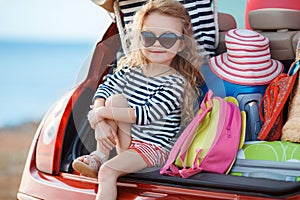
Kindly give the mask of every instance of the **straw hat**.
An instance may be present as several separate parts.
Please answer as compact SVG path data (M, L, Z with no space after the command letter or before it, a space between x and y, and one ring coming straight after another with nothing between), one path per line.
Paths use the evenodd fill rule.
M217 56L209 59L209 65L212 71L218 76L224 80L234 83L244 85L262 85L267 84L283 71L284 66L279 61L271 59L270 51L269 46L269 40L265 37L257 32L251 30L241 29L232 29L226 33L225 40L227 52Z
M91 1L98 5L102 7L109 12L114 12L113 5L115 0L93 0Z

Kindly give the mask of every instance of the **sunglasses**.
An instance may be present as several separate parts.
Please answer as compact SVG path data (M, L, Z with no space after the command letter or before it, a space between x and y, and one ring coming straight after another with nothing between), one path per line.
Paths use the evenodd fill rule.
M144 47L149 47L153 45L156 41L157 39L161 45L162 46L167 49L169 49L175 44L177 40L184 40L184 36L177 36L176 34L172 33L164 33L157 37L156 36L156 35L151 32L143 31L141 33L141 37L142 43Z

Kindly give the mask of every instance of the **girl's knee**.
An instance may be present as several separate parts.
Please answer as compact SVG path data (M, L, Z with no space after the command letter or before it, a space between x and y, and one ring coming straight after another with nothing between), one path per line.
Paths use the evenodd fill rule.
M118 178L117 175L116 171L108 166L104 164L102 165L101 166L99 170L98 176L98 180L103 183L106 182L110 182L114 181Z
M117 94L110 96L105 102L105 106L112 107L128 107L128 102L124 95L122 94Z

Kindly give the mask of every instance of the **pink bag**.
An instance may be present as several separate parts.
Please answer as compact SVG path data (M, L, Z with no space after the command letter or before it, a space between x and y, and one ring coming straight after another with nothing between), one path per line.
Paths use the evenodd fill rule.
M240 145L242 126L242 120L241 113L237 105L231 102L229 102L219 97L213 97L213 92L209 90L203 100L199 111L177 140L171 151L168 159L163 167L161 168L160 173L164 175L179 176L186 178L203 171L223 174L229 171L234 161ZM192 159L192 163L188 161Z

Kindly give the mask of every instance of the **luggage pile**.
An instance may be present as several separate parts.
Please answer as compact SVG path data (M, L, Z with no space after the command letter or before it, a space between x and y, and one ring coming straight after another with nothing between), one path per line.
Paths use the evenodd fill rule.
M284 65L279 61L271 58L268 38L255 31L243 29L232 29L227 32L225 38L227 52L214 57L210 58L207 67L203 67L202 72L206 79L207 93L194 120L184 131L175 144L166 165L160 170L161 174L186 178L202 171L207 172L220 173L241 176L289 181L300 181L300 112L298 104L300 96L300 84L298 77L300 58L300 42L298 42L298 54L288 70L284 70ZM219 126L221 119L232 119L233 115L225 111L220 112L220 108L212 101L208 102L207 99L220 98L233 98L236 102L233 106L237 107L240 111L234 123L239 124L234 133L228 125ZM225 162L221 155L229 155L233 155L234 159L229 159ZM227 138L227 142L223 142L221 138ZM211 108L207 111L207 106ZM219 169L222 164L222 170ZM207 129L214 128L214 130Z
M272 80L265 84L265 91L258 93L262 96L256 96L255 104L250 101L252 106L244 107L246 100L242 99L248 95L251 100L252 92L242 96L243 98L238 98L240 105L240 109L246 110L247 116L247 127L246 140L241 150L238 152L236 160L230 172L231 176L232 175L288 181L300 181L300 130L299 111L299 100L300 87L298 82L300 57L300 41L299 39L297 50L296 58L287 71L287 73L281 72L272 77ZM215 58L211 65L217 66L218 58ZM232 51L232 47L229 46L229 51ZM218 73L219 68L214 72ZM227 59L218 59L222 61ZM222 79L226 79L225 75ZM231 81L227 77L227 81ZM228 84L224 84L226 88Z

